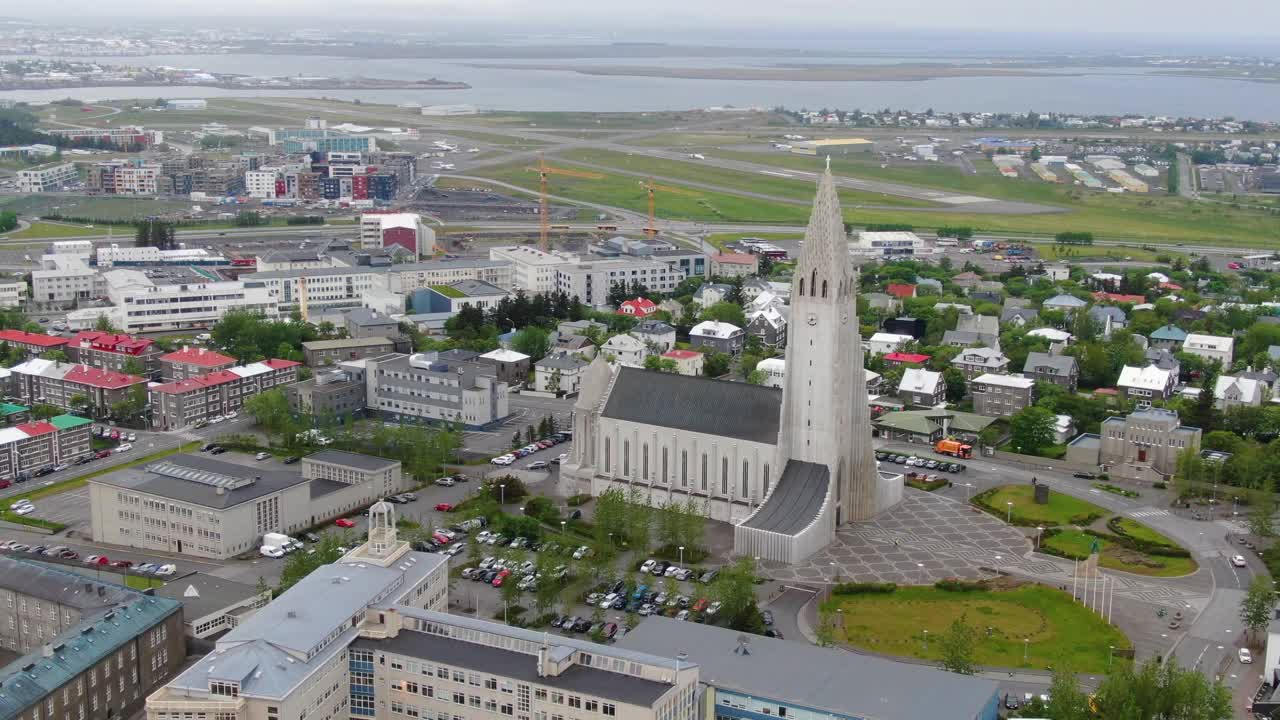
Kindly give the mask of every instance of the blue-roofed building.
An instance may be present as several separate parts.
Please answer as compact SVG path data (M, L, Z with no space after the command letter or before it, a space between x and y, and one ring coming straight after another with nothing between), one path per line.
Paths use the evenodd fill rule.
M182 664L186 656L182 602L152 595L41 563L0 556L0 612L10 615L7 620L0 618L0 648L19 656L0 669L0 720L129 717L139 709L147 696L170 678Z
M1151 347L1173 350L1181 350L1188 333L1180 328L1170 324L1161 327L1152 332L1149 337Z

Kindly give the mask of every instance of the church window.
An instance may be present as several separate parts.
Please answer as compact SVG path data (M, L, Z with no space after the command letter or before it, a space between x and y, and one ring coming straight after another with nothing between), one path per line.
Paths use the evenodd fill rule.
M649 456L647 443L642 445L642 479L647 480L649 479Z
M701 488L704 492L708 490L708 457L706 453L702 453L701 483Z
M687 450L681 450L681 476L682 486L687 487L688 485L687 456L688 455Z
M828 284L827 280L823 280L822 284L821 297L826 299L828 292Z
M630 449L629 440L623 440L623 476L630 476Z
M770 477L770 467L768 463L766 463L763 468L762 481L762 498L768 494Z
M668 481L668 448L663 446L662 453L662 459L661 480L665 485Z
M803 277L799 280L799 296L803 296L805 292L805 281Z
M809 283L811 295L816 292L817 285L816 272L816 267L811 273L810 283Z
M729 494L728 482L729 474L729 469L728 458L722 458L721 494L725 495Z
M742 464L742 497L745 498L749 497L749 491L748 487L749 479L749 468L748 463L745 459Z
M605 438L604 443L604 465L607 472L612 472L611 463L611 445L610 438Z

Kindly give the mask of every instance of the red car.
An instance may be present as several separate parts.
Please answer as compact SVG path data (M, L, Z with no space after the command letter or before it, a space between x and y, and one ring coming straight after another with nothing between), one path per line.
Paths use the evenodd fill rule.
M132 561L124 560L119 560L110 564L114 567L121 568L128 568L132 567L134 563Z
M441 512L452 512L454 508L453 504L441 502L435 505L435 510Z
M497 574L491 584L494 587L501 587L505 578L511 575L511 571L504 569Z
M94 455L95 459L100 459L108 457L112 454L112 450L101 450Z
M706 609L709 604L708 600L704 598L700 598L695 602L691 608L693 612L701 613Z
M350 529L355 527L355 522L349 519L345 518L340 518L335 521L335 525L342 528Z
M442 545L446 545L450 543L450 539L446 536L438 532L432 533L432 538L434 539Z
M1237 270L1241 269L1242 265L1237 262L1231 262L1227 264L1227 269Z
M11 480L7 479L0 479L0 489L9 488L12 484Z

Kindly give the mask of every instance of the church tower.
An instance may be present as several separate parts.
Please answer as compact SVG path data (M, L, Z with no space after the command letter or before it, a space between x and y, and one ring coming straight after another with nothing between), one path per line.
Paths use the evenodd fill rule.
M782 458L826 465L834 482L836 525L873 516L888 503L877 499L880 482L875 470L861 346L856 311L857 277L853 270L838 196L829 166L818 182L817 194L792 282L791 306L779 448Z

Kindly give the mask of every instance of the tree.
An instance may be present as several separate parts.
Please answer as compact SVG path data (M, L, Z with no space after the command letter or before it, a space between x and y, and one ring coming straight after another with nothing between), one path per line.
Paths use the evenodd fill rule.
M734 563L721 569L710 589L711 596L721 604L720 613L730 627L736 630L760 633L763 628L763 622L757 605L754 585L756 577L756 567L753 559L744 557Z
M284 445L293 441L293 436L297 434L298 427L283 388L273 388L250 397L242 403L244 411L260 426L269 437L274 436L279 438Z
M1270 537L1274 535L1273 519L1276 507L1274 481L1268 478L1263 480L1263 486L1260 491L1254 494L1248 516L1248 525L1251 533L1260 537Z
M54 405L43 403L37 403L31 409L31 415L34 420L45 420L62 414L62 409Z
M74 394L68 400L68 405L70 409L84 414L90 409L91 403L88 397L83 394Z
M41 356L41 358L58 363L66 363L69 359L65 351L60 349L55 349L44 352Z
M124 360L121 367L121 371L125 374L137 376L142 376L147 372L142 363L136 357L130 356Z
M701 319L705 321L714 321L725 322L745 329L747 322L742 307L734 303L722 301L712 305L702 312Z
M1162 664L1153 658L1138 668L1126 663L1118 665L1105 678L1094 693L1093 700L1098 709L1096 717L1112 720L1161 720L1175 718L1182 720L1229 720L1233 715L1230 690L1219 681L1213 682L1198 669L1185 669L1171 659Z
M1215 366L1211 366L1203 374L1200 394L1198 395L1188 418L1188 424L1194 427L1199 427L1204 434L1210 432L1215 428L1216 420L1216 413L1214 392L1218 374Z
M704 355L703 374L707 377L721 377L729 372L732 362L732 357L728 354L715 350L711 350Z
M562 374L560 369L557 368L553 370L547 384L547 390L552 393L558 396L560 391L562 379Z
M1273 597L1274 590L1272 582L1267 575L1255 575L1245 595L1242 599L1239 613L1241 621L1247 631L1253 633L1256 637L1258 632L1266 628L1272 618L1275 603Z
M512 341L512 349L523 354L530 356L530 362L535 363L545 357L550 347L550 341L548 331L536 326L529 326L519 331Z
M946 400L953 403L960 402L965 396L967 392L967 387L965 378L962 372L953 367L947 367L942 372L945 388Z
M522 440L521 434L518 430L514 432L511 443L511 448L515 449L520 447L524 444Z
M1050 697L1046 712L1047 716L1057 720L1090 720L1089 697L1080 688L1075 673L1060 665L1054 669L1049 693Z
M103 314L98 315L94 325L94 329L99 331L111 333L117 333L120 331L116 328L107 314L103 313Z
M1034 455L1053 444L1054 440L1055 417L1052 413L1041 407L1031 406L1014 415L1010 420L1011 444L1015 452Z
M659 355L650 355L645 358L644 365L645 369L661 371L662 372L674 373L678 371L678 364L673 358L666 358Z
M976 666L974 662L974 654L976 639L976 632L974 628L967 624L964 614L954 621L946 633L941 636L939 644L942 655L941 661L943 669L957 674L972 675L976 673Z

